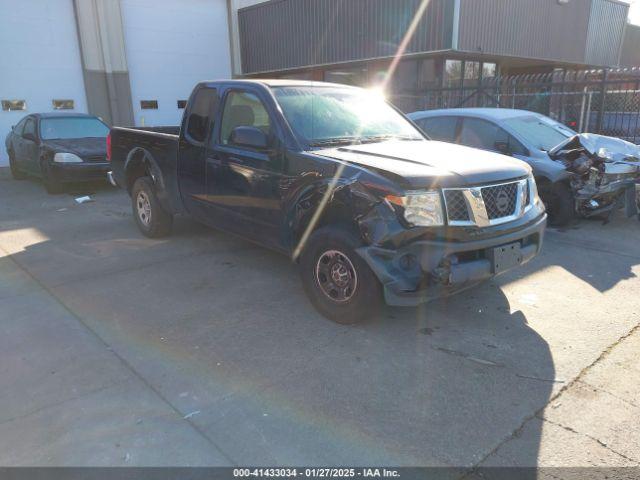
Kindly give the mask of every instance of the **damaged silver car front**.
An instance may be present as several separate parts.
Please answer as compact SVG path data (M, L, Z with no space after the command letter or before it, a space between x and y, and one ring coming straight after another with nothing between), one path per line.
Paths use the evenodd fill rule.
M606 215L607 220L616 209L623 209L627 218L638 214L638 201L637 186L640 182L640 147L631 143L619 139L592 134L580 134L569 138L552 149L548 153L550 158L563 164L567 171L572 173L569 183L574 196L576 213L583 218Z

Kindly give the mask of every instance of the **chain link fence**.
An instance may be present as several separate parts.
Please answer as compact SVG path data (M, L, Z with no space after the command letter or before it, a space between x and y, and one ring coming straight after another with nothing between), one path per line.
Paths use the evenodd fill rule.
M640 144L640 68L623 69L585 70L581 71L558 71L550 73L499 77L479 80L476 86L447 87L427 90L418 94L395 94L390 100L404 112L435 109L480 107L520 109L533 111L552 117L581 133L588 132L612 136Z

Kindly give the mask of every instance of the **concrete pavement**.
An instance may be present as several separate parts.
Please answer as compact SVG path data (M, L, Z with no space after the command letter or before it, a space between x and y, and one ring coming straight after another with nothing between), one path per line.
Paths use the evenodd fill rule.
M387 309L366 325L348 327L332 324L317 314L305 298L293 265L285 258L234 237L199 226L187 218L178 218L172 238L147 240L136 231L126 194L103 186L94 190L94 203L76 204L71 194L48 196L36 181L14 182L4 169L0 179L0 465L419 465L442 466L626 466L640 463L639 391L640 257L640 221L617 218L607 226L587 220L563 231L549 230L543 255L525 267L463 294L416 309Z

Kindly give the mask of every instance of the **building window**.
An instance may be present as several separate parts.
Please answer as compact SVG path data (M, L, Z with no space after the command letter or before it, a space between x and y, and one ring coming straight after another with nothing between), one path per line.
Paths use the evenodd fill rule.
M177 103L177 108L180 109L184 109L186 108L187 100L178 100Z
M482 78L485 79L495 78L497 73L497 65L494 63L483 63L482 68Z
M367 86L367 68L353 68L351 69L328 70L324 72L324 81L334 83L345 84L355 86Z
M141 109L158 109L158 101L156 100L142 100L140 101Z
M285 79L298 80L309 80L309 81L313 80L313 72L311 71L306 71L302 72L297 73L280 75L279 78Z
M443 85L446 87L459 87L461 83L462 75L463 65L462 61L458 60L446 60L445 67Z
M66 99L56 99L52 100L52 105L54 110L73 110L74 108L74 100Z
M479 79L480 71L480 62L472 61L465 61L464 70L464 86L473 86L477 85Z
M7 111L15 111L26 110L26 100L2 100L1 102L2 106L2 110Z
M421 63L418 76L418 91L431 88L437 88L441 86L442 73L443 69L443 62L439 59L425 59L420 62Z

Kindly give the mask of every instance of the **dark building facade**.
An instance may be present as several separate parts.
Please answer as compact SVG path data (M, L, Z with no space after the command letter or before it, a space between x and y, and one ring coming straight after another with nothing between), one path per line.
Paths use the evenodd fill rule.
M627 25L620 60L620 66L627 67L640 67L640 26L634 25Z
M629 5L617 0L429 0L421 11L422 0L272 0L238 10L238 21L243 75L251 77L283 77L312 79L360 85L373 85L386 75L393 59L400 51L401 57L389 86L395 93L409 93L428 88L472 84L484 78L507 74L550 72L557 68L605 67L618 65L621 56ZM403 38L413 24L414 30L402 49Z

